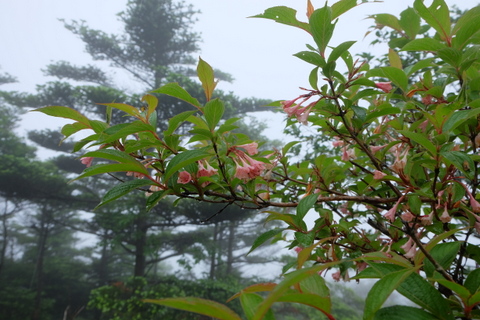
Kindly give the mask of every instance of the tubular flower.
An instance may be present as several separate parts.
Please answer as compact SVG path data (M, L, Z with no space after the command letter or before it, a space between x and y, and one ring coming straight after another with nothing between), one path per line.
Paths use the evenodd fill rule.
M180 171L179 174L177 182L181 184L185 184L189 183L192 179L192 178L189 172L185 171Z
M408 251L404 255L405 258L410 259L414 258L416 253L417 245L414 243Z
M92 157L82 157L80 160L82 164L83 164L87 167L90 167L92 164L94 158Z
M307 120L310 112L313 107L317 102L317 101L311 103L307 106L306 107L302 107L302 103L303 103L311 97L306 96L299 104L295 104L296 101L305 96L300 96L292 100L280 102L283 106L283 110L287 113L288 117L296 116L297 120L301 123L305 125L307 124Z
M236 164L236 168L235 177L247 181L252 179L260 175L265 169L265 163L259 161L252 158L242 151L237 149L233 149L233 153L239 158L234 160L235 164Z
M375 86L380 89L386 93L389 93L393 88L391 84L391 82L378 82L374 84L376 85Z
M246 150L249 155L254 155L258 153L258 143L254 142L247 144L239 145L236 147L240 147Z
M205 160L206 165L206 169L205 167L201 161L198 162L198 167L197 178L204 177L209 177L213 175L217 174L218 170L214 168L206 161Z
M447 208L446 204L444 210L442 214L439 218L441 222L446 223L450 222L452 218L451 217L448 212Z
M398 208L399 203L398 202L383 216L391 222L394 222L395 218L395 215Z

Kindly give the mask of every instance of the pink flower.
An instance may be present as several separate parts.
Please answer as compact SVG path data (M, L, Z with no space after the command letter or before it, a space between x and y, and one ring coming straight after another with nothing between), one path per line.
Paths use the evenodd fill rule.
M379 82L375 83L375 86L380 89L386 93L389 93L392 89L393 88L391 84L391 82Z
M387 174L384 173L378 170L375 170L374 172L373 179L379 180L385 177Z
M358 262L355 262L356 266L358 272L362 272L364 270L368 267L368 264L365 262L364 261L360 262L356 261Z
M415 216L416 215L414 215L409 211L406 212L401 215L402 220L408 222L410 222L414 220Z
M428 215L422 216L421 215L420 220L422 224L422 225L426 226L427 225L431 225L433 222L433 212L432 212Z
M349 161L350 159L354 159L356 158L355 154L355 150L353 149L347 149L346 145L345 147L344 145L341 160L344 161Z
M392 166L392 170L398 174L402 173L406 165L408 152L408 150L407 148L404 152L403 150L403 157L401 153L397 153L396 158Z
M198 163L198 167L197 178L204 177L209 177L213 175L217 174L218 170L214 168L206 161L205 161L207 168L205 168L201 160Z
M249 155L254 155L258 153L258 143L254 142L251 143L242 145L238 145L237 147L240 147L246 150Z
M192 178L189 172L185 171L180 171L179 174L177 182L181 184L185 184L189 183L192 179Z
M469 198L470 204L472 208L472 210L476 213L480 213L480 204L470 193Z
M380 150L384 148L387 145L384 145L380 146L371 146L369 147L372 153L375 153Z
M303 124L306 125L309 114L312 108L317 102L317 101L311 103L307 106L302 108L302 104L310 98L310 96L306 96L302 95L292 100L280 102L283 106L283 110L287 113L288 117L296 116L298 121ZM296 104L295 103L299 98L304 98L300 103Z
M234 154L239 158L234 160L236 167L235 177L246 181L250 180L260 175L265 169L265 163L254 159L250 157L244 152L240 150L233 149Z
M304 248L299 247L295 247L294 250L297 254L301 252L303 249Z
M446 205L442 214L439 219L440 219L441 222L446 223L450 222L452 218L451 217L448 212L447 207Z
M341 139L337 136L333 137L335 138L335 141L332 142L333 147L340 147L344 145L344 141L343 140L339 140Z
M400 248L404 250L406 254L409 250L410 250L414 243L412 238L410 236L408 240L404 245L403 244Z
M338 271L332 274L332 277L335 282L339 282L341 278L341 273L339 269Z
M475 222L474 227L476 229L477 233L480 233L480 222Z
M90 167L92 164L94 158L92 157L82 157L80 160L82 164L83 164L87 167Z
M414 257L416 253L417 244L416 246L415 242L411 247L404 255L405 258L410 259L414 258Z
M390 222L394 222L395 218L395 216L398 206L398 201L384 216L384 218L388 219Z

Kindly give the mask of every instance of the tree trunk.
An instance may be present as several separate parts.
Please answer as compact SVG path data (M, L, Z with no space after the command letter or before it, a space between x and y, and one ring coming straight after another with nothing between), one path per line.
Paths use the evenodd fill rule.
M217 239L218 235L218 224L216 221L214 224L213 237L213 241L212 239L213 244L212 246L211 253L210 268L209 279L213 279L212 280L215 278L216 260Z
M144 215L140 214L136 222L136 229L135 252L135 258L134 277L144 277L146 268L146 254L145 256L147 234L146 219Z
M234 249L235 233L236 224L234 221L230 221L229 224L229 232L228 237L227 252L226 275L230 275L232 273L233 269L233 253Z
M43 291L43 272L44 260L46 249L46 244L48 237L49 233L49 229L46 215L47 213L45 208L42 208L41 218L40 225L37 229L39 238L38 245L38 253L35 268L34 277L32 278L32 282L35 281L35 295L34 306L31 320L39 320L41 317L42 291Z

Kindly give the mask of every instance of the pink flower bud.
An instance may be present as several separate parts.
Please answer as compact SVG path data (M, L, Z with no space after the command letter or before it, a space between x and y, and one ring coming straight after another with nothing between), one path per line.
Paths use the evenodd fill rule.
M387 174L384 173L378 170L375 170L374 172L373 179L379 180L385 177Z
M301 252L303 249L304 248L299 247L295 247L294 250L297 254Z
M341 273L339 269L338 271L332 274L332 277L335 282L339 282L341 278Z
M391 84L391 82L378 82L374 84L376 85L375 86L380 89L386 93L389 93L393 88Z
M90 167L92 164L94 158L92 157L82 157L80 160L82 164L83 164L87 167Z

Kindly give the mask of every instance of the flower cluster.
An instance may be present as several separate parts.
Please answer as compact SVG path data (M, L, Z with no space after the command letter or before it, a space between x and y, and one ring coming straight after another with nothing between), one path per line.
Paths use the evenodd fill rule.
M246 182L256 177L260 176L265 169L265 163L254 159L249 156L254 155L258 153L258 144L254 142L247 144L234 146L229 149L229 153L234 155L230 157L232 158L236 166L236 168L234 176ZM244 149L246 151L241 150L238 148Z

